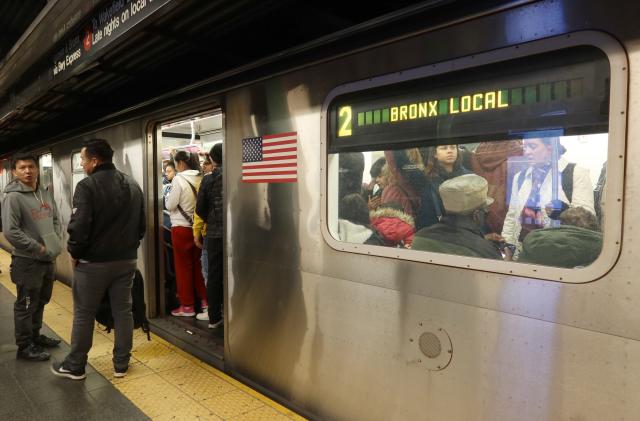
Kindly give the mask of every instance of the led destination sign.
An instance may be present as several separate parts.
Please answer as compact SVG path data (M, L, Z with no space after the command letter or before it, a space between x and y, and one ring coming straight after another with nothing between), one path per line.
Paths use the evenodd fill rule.
M607 94L608 62L600 51L593 48L578 47L571 53L551 54L546 67L540 68L545 55L511 61L514 66L492 65L419 80L412 80L342 95L336 98L329 107L329 147L331 151L354 150L379 144L383 149L392 145L403 145L427 142L442 143L455 138L460 142L482 139L513 137L512 133L543 127L576 130L587 124L601 126L608 124L608 98Z
M376 110L357 112L357 126L365 126L371 124L392 123L425 118L437 117L441 115L473 112L508 107L508 91L504 90L467 95L438 100L430 100L421 102L398 105ZM353 111L350 105L340 106L338 111L339 123L338 137L352 136L352 117Z

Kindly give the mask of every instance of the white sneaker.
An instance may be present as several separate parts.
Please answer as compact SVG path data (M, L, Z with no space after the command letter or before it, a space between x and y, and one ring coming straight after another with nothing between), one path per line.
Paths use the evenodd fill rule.
M224 319L221 318L220 320L214 323L209 323L208 326L209 329L214 329L219 327L223 325Z
M202 313L198 313L196 316L197 321L198 320L205 321L209 321L208 311L203 311Z

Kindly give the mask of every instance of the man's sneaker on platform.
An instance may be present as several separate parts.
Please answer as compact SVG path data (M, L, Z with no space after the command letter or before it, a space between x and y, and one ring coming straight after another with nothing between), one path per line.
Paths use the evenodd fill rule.
M126 376L128 369L128 365L127 367L121 368L114 368L114 377L117 378L122 378Z
M84 368L80 370L72 370L65 368L63 363L52 363L51 370L53 374L59 377L63 377L68 378L74 380L81 380L86 378L86 374Z

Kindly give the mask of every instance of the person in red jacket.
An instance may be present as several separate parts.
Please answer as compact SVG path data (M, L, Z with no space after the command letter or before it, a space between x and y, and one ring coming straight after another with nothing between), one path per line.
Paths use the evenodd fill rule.
M370 217L371 227L377 231L377 232L384 241L386 246L410 248L412 243L415 230L415 225L414 218L410 215L404 212L400 205L393 203L388 203L378 207L376 210L370 212Z

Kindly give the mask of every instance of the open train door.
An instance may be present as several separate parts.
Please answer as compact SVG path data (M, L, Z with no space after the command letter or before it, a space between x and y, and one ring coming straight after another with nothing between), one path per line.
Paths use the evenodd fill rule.
M224 326L209 328L208 320L200 320L190 313L200 314L205 310L206 292L207 267L206 244L201 248L196 246L193 240L193 224L198 224L198 218L192 218L193 208L187 204L195 202L196 193L186 182L182 183L181 209L175 209L175 203L168 202L172 189L177 182L189 181L197 191L202 178L212 171L209 154L212 147L224 140L222 111L218 109L159 122L154 125L154 165L156 232L156 264L155 305L150 308L150 319L154 332L188 352L222 369L224 365ZM180 307L181 299L193 302L192 310L181 316L172 315L172 311ZM198 175L194 175L195 171L185 169L184 164L177 164L174 159L178 153L183 159L186 154L192 161L191 167L197 166ZM174 181L174 177L180 177L179 181ZM174 194L173 201L178 197Z

